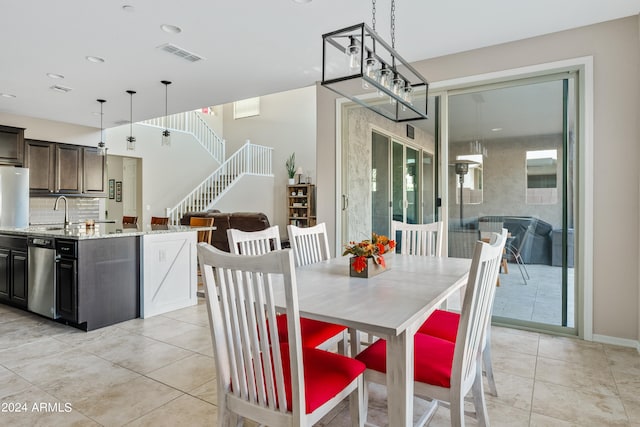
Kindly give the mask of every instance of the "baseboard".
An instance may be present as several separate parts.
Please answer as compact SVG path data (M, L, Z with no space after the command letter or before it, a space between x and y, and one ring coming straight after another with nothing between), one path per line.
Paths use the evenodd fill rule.
M615 345L626 347L635 348L640 353L640 341L636 340L626 339L597 334L593 334L593 341L606 344Z

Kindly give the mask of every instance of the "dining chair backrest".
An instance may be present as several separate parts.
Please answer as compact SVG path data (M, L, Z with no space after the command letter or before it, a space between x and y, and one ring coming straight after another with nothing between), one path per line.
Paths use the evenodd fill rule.
M213 227L214 223L214 217L190 217L190 226L195 227ZM207 230L199 230L197 233L197 241L206 243L211 244L211 241L213 232L212 228Z
M490 239L492 233L501 233L503 228L504 224L503 218L498 216L486 216L478 220L478 227L480 234L480 239Z
M443 233L443 222L437 222L426 224L409 224L397 221L392 221L391 230L391 238L395 239L400 248L400 253L407 255L431 256L442 257Z
M239 255L261 255L272 251L281 249L281 242L279 232L279 227L276 225L263 230L246 232L236 229L227 229L230 252Z
M330 256L326 227L325 223L321 223L314 226L303 228L291 225L287 225L288 234L291 247L295 255L296 265L301 266L316 263L322 261L328 260Z
M288 404L294 414L305 413L305 403L301 337L295 269L292 250L287 249L256 256L237 255L223 252L208 244L200 243L198 247L198 258L204 275L205 294L212 335L217 373L219 408L228 408L230 400L236 407L259 407L261 411L273 411L274 418L287 412ZM277 324L274 294L274 282L282 282L285 296L286 313L288 318L288 337L291 390L291 402L287 402L283 370L281 346L270 344L279 342L277 328L267 326Z
M158 217L152 216L150 222L153 225L168 225L169 219L169 217Z
M493 234L491 243L476 242L462 307L458 329L451 376L451 386L454 393L466 388L473 382L476 371L477 363L481 363L481 350L485 339L486 329L489 325L499 269L507 236L507 230L503 229L501 234Z

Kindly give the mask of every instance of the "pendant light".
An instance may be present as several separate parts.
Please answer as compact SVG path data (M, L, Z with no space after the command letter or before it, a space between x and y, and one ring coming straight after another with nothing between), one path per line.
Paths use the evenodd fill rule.
M165 87L165 115L164 122L165 128L162 134L161 146L171 146L171 135L168 129L168 101L167 103L168 95L168 86L173 82L165 80L160 81Z
M322 85L347 98L395 122L401 122L427 118L428 81L418 71L401 57L395 49L395 22L396 0L391 0L390 26L391 44L385 42L376 31L376 0L372 0L372 28L363 23L340 29L323 35Z
M96 99L98 100L96 101L100 103L100 131L101 129L100 137L100 141L98 144L98 155L103 156L107 154L106 142L105 144L104 140L103 115L103 104L107 101L103 99Z
M130 96L130 136L127 137L127 144L126 148L131 151L135 150L135 143L136 139L133 135L133 121L132 117L133 115L132 110L133 96L136 92L132 90L128 90L126 91Z

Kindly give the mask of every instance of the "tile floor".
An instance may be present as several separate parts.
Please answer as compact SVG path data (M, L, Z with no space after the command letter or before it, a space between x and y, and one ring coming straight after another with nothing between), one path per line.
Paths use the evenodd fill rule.
M216 409L215 373L205 304L195 306L148 319L137 319L96 331L85 333L0 304L0 426L196 426L215 425ZM489 416L493 426L620 426L640 427L640 357L637 350L502 328L493 328L494 365L500 397L488 397ZM386 426L384 387L372 387L368 421ZM330 427L350 426L346 405L325 417L319 425ZM432 422L432 426L449 426L448 410L440 408ZM416 413L423 405L417 400ZM472 419L467 425L477 425Z

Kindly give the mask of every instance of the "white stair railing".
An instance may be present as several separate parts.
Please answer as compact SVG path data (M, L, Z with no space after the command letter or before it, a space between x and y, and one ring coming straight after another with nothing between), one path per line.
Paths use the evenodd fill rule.
M170 219L170 224L178 224L183 215L187 212L199 212L211 209L214 203L228 191L232 185L245 175L273 176L272 160L273 154L273 148L251 144L247 142L235 153L231 156L213 173L203 181L190 193L174 207L168 209L166 214Z
M139 123L144 125L188 133L192 134L220 165L225 161L225 141L217 135L215 131L208 125L199 112L195 111L189 111L182 113L174 114L166 117L162 117L146 120Z

